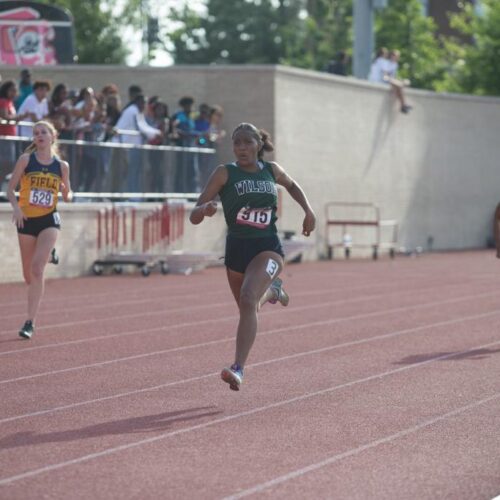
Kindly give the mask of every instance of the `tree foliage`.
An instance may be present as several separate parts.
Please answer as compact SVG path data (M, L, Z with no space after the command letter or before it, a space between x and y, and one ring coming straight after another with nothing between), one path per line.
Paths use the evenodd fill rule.
M173 9L170 17L179 27L168 34L173 47L172 53L177 64L245 63L278 63L283 54L285 45L284 37L292 27L297 16L300 0L280 0L279 5L270 0L233 0L230 4L225 0L206 0L206 14L201 15L190 8L187 4L181 9Z
M135 0L129 0L125 5L126 15L112 14L115 2L98 0L40 0L44 3L64 8L71 12L74 18L75 38L76 51L79 63L90 64L124 64L129 51L120 34L120 29L130 23L133 18L130 13L137 12L136 8L139 2Z
M451 15L451 25L462 34L470 39L471 43L463 45L449 41L454 50L453 64L442 85L442 89L484 95L500 95L500 2L496 0L482 0L482 11L478 12L471 4L463 5L461 13Z
M400 50L401 56L399 75L410 80L413 86L420 88L434 89L443 78L447 65L447 59L443 44L435 35L437 27L433 19L424 15L422 11L422 6L419 0L390 0L387 7L378 13L376 17L376 46Z
M297 22L298 26L291 26L290 29L285 29L283 58L280 63L301 67L320 70L324 68L331 59L341 50L349 54L352 52L352 0L308 0L305 5L302 22Z

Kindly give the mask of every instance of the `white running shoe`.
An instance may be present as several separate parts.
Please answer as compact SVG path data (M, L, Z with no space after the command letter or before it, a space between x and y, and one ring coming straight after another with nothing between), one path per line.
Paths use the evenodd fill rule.
M231 390L238 391L243 380L243 370L239 365L235 363L231 367L223 369L221 373L221 379L225 382L229 384Z

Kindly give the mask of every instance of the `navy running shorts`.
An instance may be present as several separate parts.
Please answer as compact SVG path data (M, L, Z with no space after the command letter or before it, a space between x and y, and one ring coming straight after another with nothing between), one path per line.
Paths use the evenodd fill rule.
M272 251L284 257L284 254L279 237L275 235L267 237L255 238L238 238L231 235L227 235L226 240L226 246L224 263L226 267L236 272L244 273L247 267L254 257L260 253L266 251Z
M61 219L59 214L56 210L46 215L37 217L31 217L24 221L23 228L17 228L18 234L23 234L30 235L36 237L45 229L53 227L60 230L61 224Z

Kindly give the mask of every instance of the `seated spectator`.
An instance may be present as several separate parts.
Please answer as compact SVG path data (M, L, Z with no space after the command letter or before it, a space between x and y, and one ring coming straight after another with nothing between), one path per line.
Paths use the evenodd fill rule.
M32 75L30 69L23 69L20 73L19 89L19 93L15 101L15 106L18 111L24 101L33 91L33 86L31 81Z
M389 52L384 48L378 50L377 56L371 66L369 77L369 81L389 84L395 93L400 105L400 111L405 114L410 112L411 108L406 102L403 91L404 83L396 78L399 58L400 56L398 51L393 50Z
M385 47L381 47L377 52L376 56L371 65L368 80L372 82L379 83L384 83L384 79L386 67L387 63L388 51Z
M50 90L51 86L48 81L41 80L35 82L33 86L33 93L28 96L21 105L18 111L19 114L24 115L23 121L34 123L47 117L49 112L47 96ZM19 126L19 136L32 138L32 126Z
M402 113L408 113L413 108L407 104L405 98L403 91L404 85L405 87L405 82L397 78L397 72L399 64L400 54L399 50L391 50L387 61L385 64L385 72L384 81L388 82L391 86L395 93L400 103L400 109Z

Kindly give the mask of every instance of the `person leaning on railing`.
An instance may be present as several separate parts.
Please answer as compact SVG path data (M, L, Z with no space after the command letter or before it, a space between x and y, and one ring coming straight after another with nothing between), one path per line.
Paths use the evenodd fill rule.
M15 123L25 118L28 114L17 114L14 103L17 93L17 84L12 80L6 80L0 87L0 121L9 123L0 123L0 136L17 136L17 128ZM0 161L7 163L10 168L14 164L16 152L14 142L5 139L0 141Z

